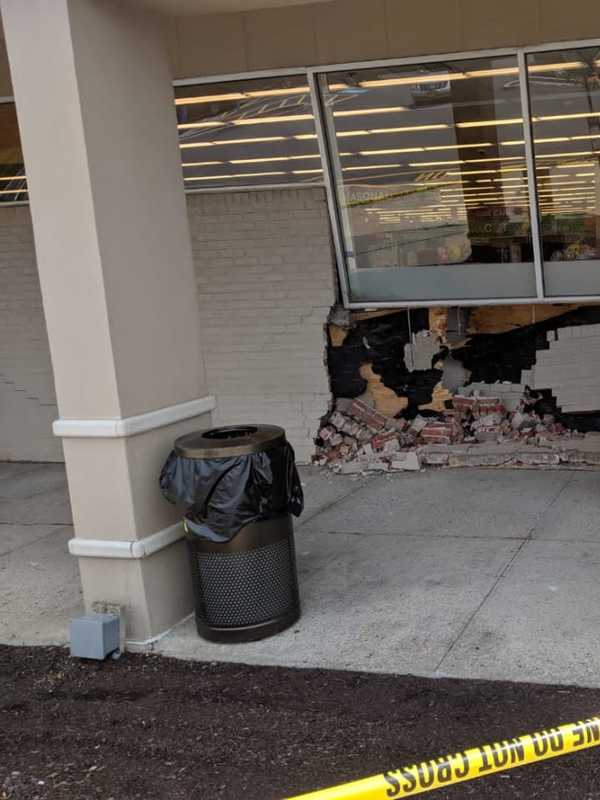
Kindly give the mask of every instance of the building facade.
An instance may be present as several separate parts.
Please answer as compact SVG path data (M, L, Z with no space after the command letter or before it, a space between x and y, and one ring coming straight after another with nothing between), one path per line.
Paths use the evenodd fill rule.
M600 301L600 24L594 3L578 0L567 9L554 1L498 4L457 0L409 6L396 0L324 0L314 3L219 3L167 0L130 3L92 0L1 0L7 52L0 65L3 152L0 203L0 280L4 289L0 327L0 457L12 459L66 460L76 531L71 551L79 558L86 601L109 600L125 605L132 642L147 642L190 610L190 595L176 576L186 565L175 514L156 492L156 472L176 435L206 424L265 418L286 427L301 462L310 460L321 419L330 407L325 325L336 302L357 313L393 308L594 303Z

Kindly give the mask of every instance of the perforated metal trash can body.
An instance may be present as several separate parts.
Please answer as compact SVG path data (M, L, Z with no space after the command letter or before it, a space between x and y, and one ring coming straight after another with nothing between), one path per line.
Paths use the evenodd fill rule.
M252 641L270 636L290 626L299 618L300 610L292 521L290 515L251 523L244 527L230 542L218 543L201 539L188 532L186 536L189 550L194 587L196 622L198 633L208 640L227 642Z
M213 641L234 642L252 641L270 636L292 625L300 617L300 608L292 517L288 514L270 514L267 518L249 522L228 541L212 541L198 533L199 526L189 519L183 519L192 572L197 630L202 637ZM185 458L204 460L244 456L281 446L285 441L285 431L275 426L239 426L213 429L182 437L175 443L175 450Z

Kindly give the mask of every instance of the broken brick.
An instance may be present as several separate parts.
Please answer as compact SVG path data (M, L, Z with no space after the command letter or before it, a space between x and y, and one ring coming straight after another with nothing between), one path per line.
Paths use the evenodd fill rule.
M479 396L477 399L477 404L480 414L496 413L500 413L499 409L502 409L502 413L506 411L499 397L483 396Z
M348 430L349 435L355 438L359 438L363 430L363 426L359 423L354 420Z
M376 430L379 430L385 427L387 417L369 406L365 402L355 398L352 403L350 409L350 414L355 418L368 425Z
M453 425L451 422L443 420L434 420L427 423L425 427L421 430L420 435L422 440L429 444L449 444L453 441L455 437L458 438L458 426Z
M487 413L479 416L479 417L474 423L474 427L478 428L496 426L500 426L503 420L503 415L499 413Z
M420 457L422 462L431 465L442 466L448 464L449 460L449 451L442 449L435 449L423 448L420 452Z
M364 426L361 430L357 438L358 438L360 442L369 442L373 435L372 431Z
M331 415L329 419L330 424L334 426L338 430L342 428L346 423L348 417L338 411L334 411Z
M342 446L341 444L336 446L329 450L326 454L327 461L331 463L340 459L341 457L340 449Z
M391 469L395 471L397 470L402 471L417 471L421 469L421 465L419 457L415 451L411 451L403 454L397 454L391 462Z
M519 463L525 466L545 466L558 465L560 462L560 458L557 453L541 450L537 451L531 450L533 451L525 451L517 453L514 460Z
M410 426L410 431L416 434L418 434L425 428L429 421L424 417L417 415L413 420Z
M349 414L350 410L353 400L349 398L337 398L335 403L335 407L338 412L345 414Z
M397 437L393 437L395 438L388 439L384 444L382 448L382 453L385 455L392 455L396 453L400 450L400 444Z
M469 411L474 413L478 406L478 400L475 396L455 395L453 398L453 405L454 409L464 413L465 412Z
M372 460L367 463L367 470L372 471L376 471L385 472L389 471L390 467L389 463L385 461L381 460Z
M344 462L339 465L338 471L342 474L359 474L363 472L365 468L364 464L356 460Z
M336 431L333 427L329 426L325 426L319 431L318 436L321 440L326 441L330 440L334 436Z
M392 441L392 440L397 441L397 438L395 432L389 432L387 433L383 433L377 434L371 439L371 443L372 447L376 450L382 450L386 443Z
M449 436L443 435L439 435L425 436L422 437L427 444L451 444L452 440Z
M490 428L481 428L476 431L475 437L478 442L482 443L489 442L493 442L497 441L500 435L499 429L492 427Z

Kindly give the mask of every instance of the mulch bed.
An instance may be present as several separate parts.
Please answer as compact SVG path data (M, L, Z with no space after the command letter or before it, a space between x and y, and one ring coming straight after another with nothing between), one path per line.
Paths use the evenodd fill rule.
M600 690L459 680L440 680L319 670L299 670L178 661L159 657L126 655L119 662L80 662L59 648L16 648L0 646L0 799L105 800L214 800L274 800L492 741L591 716L600 710ZM591 800L600 797L600 749L594 749L431 793L438 800L465 798L530 798Z

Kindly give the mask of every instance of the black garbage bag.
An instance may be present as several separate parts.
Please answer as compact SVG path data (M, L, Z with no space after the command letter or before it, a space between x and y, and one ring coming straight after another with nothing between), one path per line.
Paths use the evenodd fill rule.
M161 471L160 489L167 500L184 506L189 528L193 533L216 542L229 541L248 523L290 513L299 516L304 508L303 492L295 463L294 450L287 441L283 444L257 453L223 458L195 459L182 457L173 449Z

